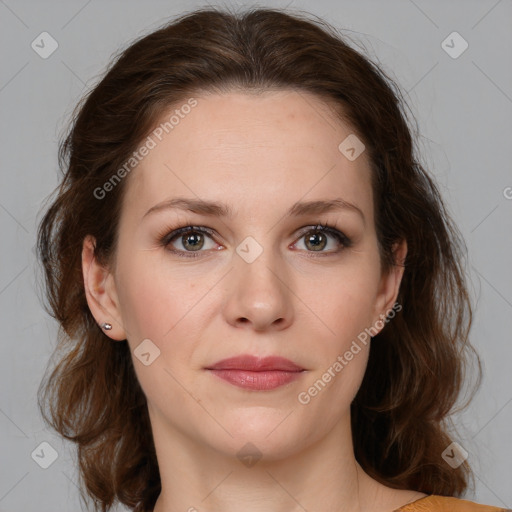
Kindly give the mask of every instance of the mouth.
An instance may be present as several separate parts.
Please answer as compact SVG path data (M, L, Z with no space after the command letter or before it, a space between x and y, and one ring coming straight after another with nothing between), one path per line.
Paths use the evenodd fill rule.
M273 356L264 358L258 358L254 356L246 355L236 357L222 360L204 369L231 384L245 389L262 391L274 389L289 383L301 377L306 370L287 359Z

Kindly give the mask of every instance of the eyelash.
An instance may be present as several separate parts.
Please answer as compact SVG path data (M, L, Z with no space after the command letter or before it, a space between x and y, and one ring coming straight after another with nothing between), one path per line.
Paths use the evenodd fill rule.
M177 238L181 235L189 233L201 233L206 234L213 238L214 234L214 230L204 227L191 225L175 229L170 232L167 230L158 236L159 244L171 252L182 257L188 257L195 258L200 257L200 253L205 252L200 250L196 251L186 251L174 249L169 249L169 245ZM337 254L343 250L352 246L352 241L343 233L336 229L336 225L331 225L327 224L318 224L315 226L310 226L304 229L297 240L299 240L307 234L326 233L334 237L342 247L339 251L321 251L315 254L315 251L305 251L314 257L318 256L321 257L329 255Z

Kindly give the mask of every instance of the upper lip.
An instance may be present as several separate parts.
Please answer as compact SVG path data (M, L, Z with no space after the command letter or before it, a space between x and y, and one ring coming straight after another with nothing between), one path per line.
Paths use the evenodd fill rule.
M297 365L290 360L282 357L274 356L270 356L262 358L250 355L241 355L235 357L224 359L205 369L211 370L237 370L260 371L283 371L296 372L304 370L303 368Z

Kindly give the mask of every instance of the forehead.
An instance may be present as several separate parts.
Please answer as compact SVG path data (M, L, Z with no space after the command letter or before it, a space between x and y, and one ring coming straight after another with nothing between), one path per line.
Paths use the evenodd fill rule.
M231 203L236 212L250 201L259 206L282 204L288 208L290 201L340 196L351 202L366 203L371 202L370 169L364 152L352 162L340 150L339 145L352 134L350 127L339 120L329 106L312 93L291 91L266 91L259 94L239 92L197 95L173 106L163 113L145 143L150 148L130 176L130 182L125 200L134 214L140 216L156 202L175 196L199 197Z

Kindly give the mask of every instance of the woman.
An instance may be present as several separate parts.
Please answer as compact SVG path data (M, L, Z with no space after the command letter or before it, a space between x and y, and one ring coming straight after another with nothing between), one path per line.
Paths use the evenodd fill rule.
M96 510L108 511L117 501L135 511L211 510L320 510L384 512L426 510L496 511L500 510L460 499L471 477L466 451L450 438L447 422L463 382L465 364L473 349L467 340L472 314L462 267L463 243L444 206L435 184L417 161L398 89L377 67L345 43L325 22L270 9L254 9L242 14L206 9L189 13L129 46L80 106L60 153L64 178L40 225L38 247L45 272L50 311L61 324L60 360L40 389L40 407L46 422L77 446L84 498L92 498Z

